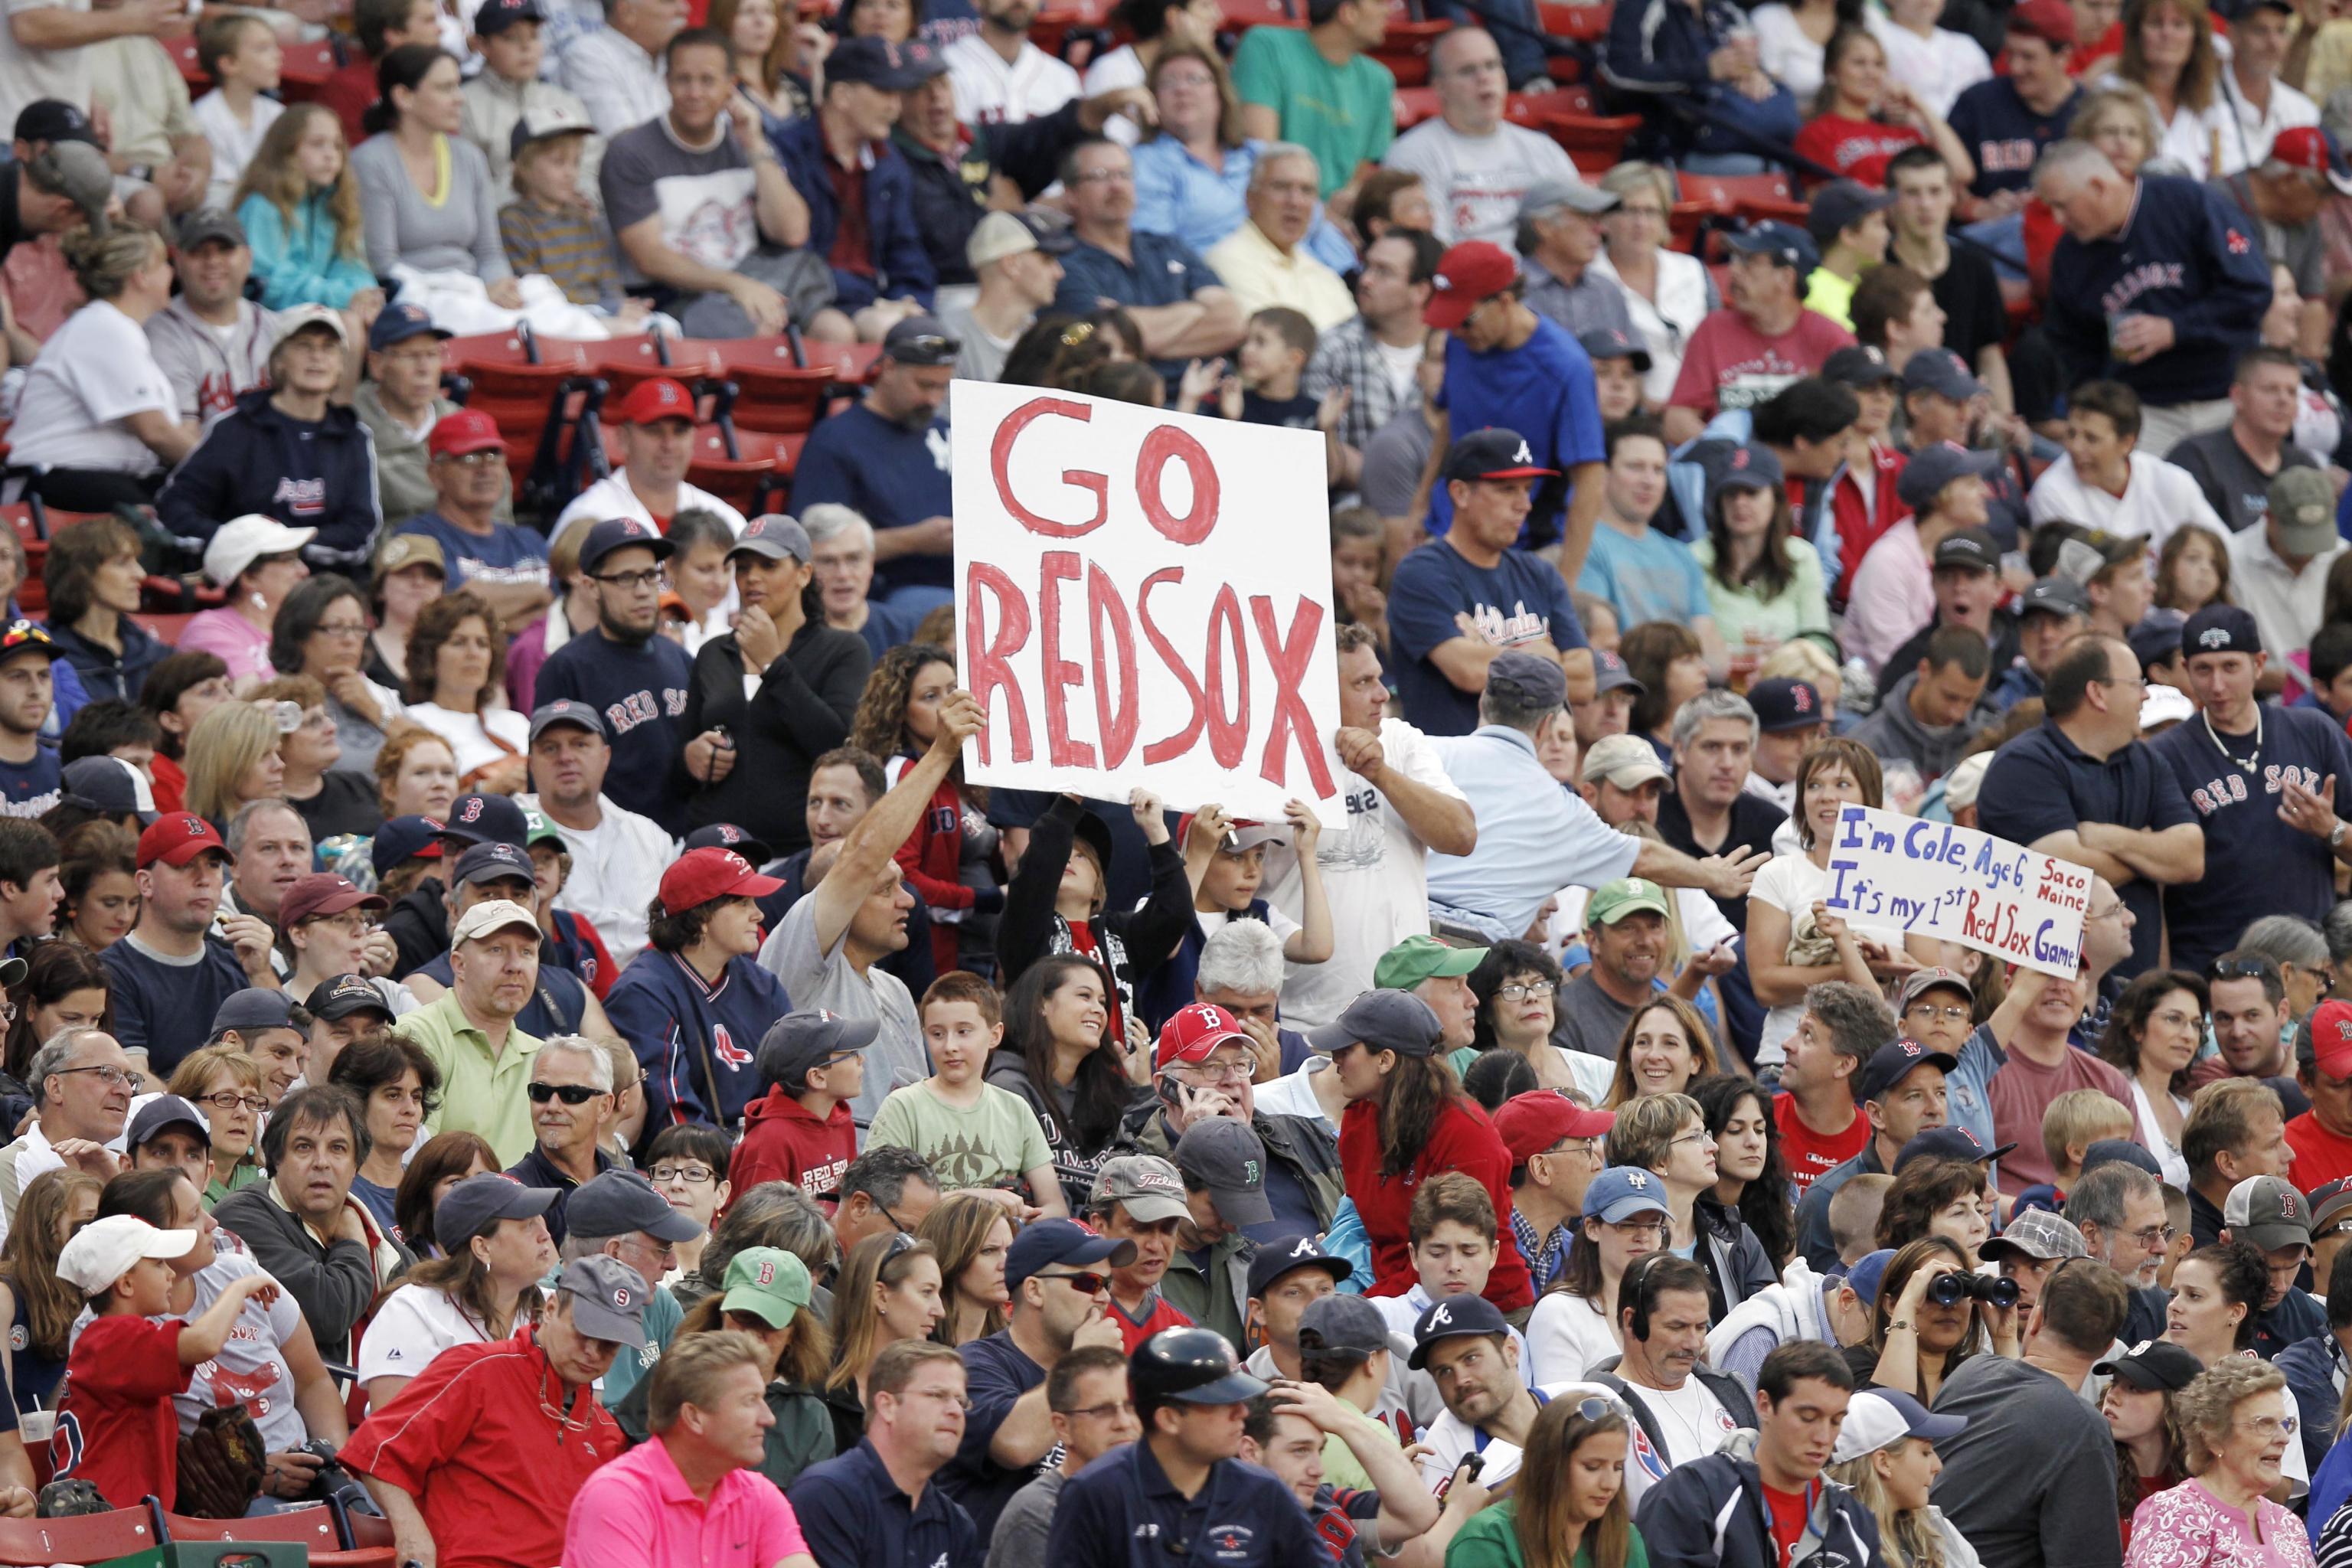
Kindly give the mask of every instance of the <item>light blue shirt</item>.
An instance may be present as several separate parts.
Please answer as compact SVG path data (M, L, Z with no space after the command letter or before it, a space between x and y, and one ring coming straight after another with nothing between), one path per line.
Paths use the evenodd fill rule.
M1958 1052L1959 1065L1945 1078L1948 1092L1948 1124L1970 1131L1986 1150L1997 1147L1989 1089L1990 1079L2006 1062L2006 1054L1994 1041L1989 1023L1973 1030Z
M1264 142L1254 139L1225 152L1221 171L1211 169L1170 136L1154 136L1131 149L1137 201L1130 226L1137 231L1174 237L1201 255L1238 229L1246 219L1245 192ZM1303 246L1309 254L1346 278L1360 266L1350 245L1330 222L1319 205Z
M1623 627L1663 619L1688 626L1696 619L1713 616L1704 575L1688 544L1647 527L1639 537L1629 536L1604 521L1597 523L1576 587L1611 602Z
M1478 827L1477 843L1469 857L1428 856L1428 889L1433 915L1486 930L1497 940L1520 936L1528 929L1545 901L1566 886L1593 889L1630 874L1642 842L1610 829L1582 800L1561 787L1543 767L1529 736L1516 729L1486 724L1465 736L1429 738L1439 761L1473 808Z

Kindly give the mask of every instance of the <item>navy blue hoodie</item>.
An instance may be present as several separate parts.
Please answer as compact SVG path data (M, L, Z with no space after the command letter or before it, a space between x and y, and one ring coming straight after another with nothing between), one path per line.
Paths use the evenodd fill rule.
M253 512L294 527L316 528L319 533L302 553L312 568L350 572L368 560L381 524L372 436L352 408L333 405L318 423L294 420L270 405L271 389L260 386L239 396L235 408L215 419L162 490L157 502L160 521L176 536L200 549L226 521Z

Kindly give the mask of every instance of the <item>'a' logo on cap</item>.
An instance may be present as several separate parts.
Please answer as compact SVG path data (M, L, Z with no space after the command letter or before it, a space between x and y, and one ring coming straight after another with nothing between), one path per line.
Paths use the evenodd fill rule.
M1307 1258L1319 1256L1319 1248L1313 1237L1302 1237L1295 1245L1289 1256L1294 1258Z
M1522 464L1532 465L1535 461L1528 441L1522 438L1514 455L1514 461Z
M1429 1320L1431 1326L1435 1327L1450 1326L1452 1321L1449 1307L1441 1305L1433 1311Z

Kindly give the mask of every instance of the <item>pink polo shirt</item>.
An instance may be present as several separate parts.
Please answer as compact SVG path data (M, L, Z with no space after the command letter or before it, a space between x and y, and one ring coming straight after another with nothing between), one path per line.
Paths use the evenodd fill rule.
M707 1504L693 1495L658 1436L596 1470L577 1492L568 1517L562 1559L566 1568L644 1568L649 1563L669 1568L769 1568L808 1551L790 1503L773 1484L754 1469L736 1469L720 1481Z

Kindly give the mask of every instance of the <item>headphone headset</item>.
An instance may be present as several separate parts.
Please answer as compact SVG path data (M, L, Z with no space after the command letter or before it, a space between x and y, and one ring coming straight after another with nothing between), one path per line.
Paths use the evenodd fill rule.
M1663 1250L1648 1254L1635 1261L1620 1279L1619 1308L1622 1319L1628 1290L1632 1292L1632 1320L1628 1330L1632 1337L1645 1342L1650 1337L1654 1293L1647 1287L1648 1276L1658 1258L1675 1256L1670 1252Z

